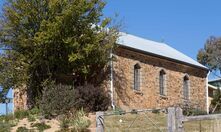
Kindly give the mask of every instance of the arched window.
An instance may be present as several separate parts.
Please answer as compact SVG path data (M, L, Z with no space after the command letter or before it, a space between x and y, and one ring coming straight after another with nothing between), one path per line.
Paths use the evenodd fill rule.
M187 75L185 75L183 79L183 95L185 100L188 100L189 98L189 76Z
M166 95L166 88L165 90L166 84L165 80L166 78L166 72L163 70L161 70L159 74L159 83L160 95Z
M141 68L139 64L135 64L137 65L134 65L134 90L140 90L140 70Z

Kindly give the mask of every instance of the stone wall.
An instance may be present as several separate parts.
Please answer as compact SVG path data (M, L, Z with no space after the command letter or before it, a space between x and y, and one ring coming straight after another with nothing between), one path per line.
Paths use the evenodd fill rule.
M114 102L117 107L121 107L123 109L135 109L158 108L163 108L171 106L182 105L187 103L201 109L206 110L206 81L207 71L202 69L178 63L157 57L152 56L140 53L130 50L124 48L118 47L115 54L116 59L113 63L114 67ZM28 108L27 101L27 91L25 86L14 89L14 108L15 110ZM141 67L141 86L140 91L133 91L134 71L134 65L138 63ZM163 68L166 73L166 96L161 96L159 93L159 73ZM183 77L188 74L190 81L190 97L189 101L184 100L183 95ZM110 92L109 77L102 86L106 88Z
M170 106L182 105L187 103L193 106L201 109L206 110L206 81L207 71L202 69L178 63L168 60L136 52L123 48L119 47L116 51L115 55L116 59L114 62L114 95L115 105L124 109L134 109L157 108L164 108ZM140 91L133 91L134 71L134 65L138 63L141 67L141 76ZM166 96L161 96L159 93L159 73L162 68L166 73ZM189 100L185 100L183 96L183 78L185 75L189 75L189 82L190 90L189 94L190 96Z
M14 92L13 96L14 110L14 111L19 110L26 110L28 109L27 100L28 102L27 95L27 90L25 86L21 86L16 88L15 87L13 94Z

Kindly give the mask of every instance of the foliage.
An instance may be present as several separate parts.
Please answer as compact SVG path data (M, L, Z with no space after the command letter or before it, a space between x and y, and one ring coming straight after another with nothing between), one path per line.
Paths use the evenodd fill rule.
M74 107L76 103L75 96L75 92L73 87L72 86L64 85L61 84L57 85L53 82L46 83L48 84L45 84L43 93L42 100L40 104L40 107L44 116L45 116L48 118L59 115L66 114Z
M14 119L14 118L12 114L7 114L9 115L1 115L0 117L0 121L7 122Z
M107 92L102 88L98 86L96 87L93 85L90 84L82 86L76 88L75 90L76 92L75 99L77 102L75 106L79 109L82 107L87 111L106 111L110 105L110 98L108 92Z
M197 56L197 60L201 63L206 66L212 71L218 71L216 70L220 71L221 69L221 38L217 37L210 37L206 42L206 43L203 49L200 49Z
M1 115L0 118L0 132L10 132L11 128L11 127L15 126L15 122L14 118L12 114L8 114L10 115Z
M104 19L102 11L106 3L102 0L29 0L8 0L4 7L3 16L0 20L0 41L1 47L6 50L0 55L0 84L6 89L24 84L27 84L31 98L34 99L40 98L42 93L43 88L41 84L45 80L49 78L60 83L75 83L75 85L82 85L86 82L91 82L100 72L110 59L108 54L109 50L115 47L115 43L118 35L118 26L110 26L111 19L109 18Z
M27 111L25 110L19 110L15 111L14 116L13 114L5 115L1 115L0 118L0 132L5 132L10 131L11 127L12 127L16 126L19 121L20 120L26 118L28 118L29 121L33 121L36 120L36 116L40 114L38 108L34 108L32 109ZM21 127L20 129L19 127L17 131L26 131L25 128ZM27 130L30 131L32 130Z
M18 110L14 112L14 117L17 119L23 119L29 116L29 112L25 110Z
M36 107L33 108L29 110L28 111L30 115L39 115L40 113L40 109Z
M200 109L194 108L183 108L183 115L188 116L193 116L202 115L206 115L207 113L207 112Z
M220 89L217 89L215 93L211 102L211 107L210 105L211 111L216 110L213 112L217 112L215 113L220 112L221 112L221 93Z
M0 120L0 132L10 132L11 129L11 125L10 124L6 122L1 122Z
M65 131L66 130L67 131L69 129L70 125L70 119L66 117L63 117L60 121L60 126L61 130Z
M29 115L28 117L28 121L31 122L37 121L36 120L35 116Z
M0 125L1 123L0 128L1 126L2 125L12 127L16 126L18 121L19 120L15 119L13 115L11 114L7 115L1 115L0 118Z
M10 89L4 89L0 88L0 103L5 103L5 102L7 98L7 94L9 90Z
M74 120L71 121L71 123L73 127L73 131L77 131L78 132L79 131L80 132L84 131L89 127L90 123L90 121L85 118L86 116L82 108L81 110L80 108L79 112L78 110L74 117Z
M29 132L29 130L25 127L21 127L17 128L16 132Z
M60 84L55 84L55 82L50 82L50 81L45 83L42 99L40 105L40 107L42 111L44 116L48 118L53 117L58 115L67 114L76 109L77 110L82 108L82 107L87 111L96 111L100 110L102 111L107 110L108 107L110 103L110 100L108 94L103 89L99 87L95 87L92 85L86 85L79 87L75 88L75 90L73 86L64 85Z
M28 118L29 121L35 121L37 115L38 116L40 114L40 110L38 108L34 108L30 110L18 110L14 112L14 117L12 116L13 119L15 116L15 119L19 119L20 120L21 119Z
M51 128L52 127L44 123L36 123L32 125L32 127L36 127L40 132L42 132L47 129Z
M81 109L77 111L73 114L75 115L70 116L66 116L61 119L60 123L61 131L70 131L70 130L74 132L83 132L88 130L86 129L90 126L90 122L87 118L86 120L86 116L85 113L83 109Z

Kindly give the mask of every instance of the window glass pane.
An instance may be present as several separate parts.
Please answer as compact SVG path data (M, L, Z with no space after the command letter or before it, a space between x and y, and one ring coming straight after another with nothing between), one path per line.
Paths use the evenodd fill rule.
M161 95L165 95L165 76L166 74L164 70L161 70L160 73L159 80L160 94Z
M184 99L189 99L189 80L188 76L185 76L184 78L183 87L183 91Z
M141 68L136 66L138 65L135 65L134 68L134 90L140 90L140 69L138 68Z

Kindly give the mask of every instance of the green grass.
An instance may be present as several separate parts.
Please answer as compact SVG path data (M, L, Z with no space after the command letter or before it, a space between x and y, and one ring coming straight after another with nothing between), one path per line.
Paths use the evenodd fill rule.
M29 132L29 130L25 127L20 127L15 131L18 132Z
M16 119L21 119L25 118L29 116L29 112L25 110L17 110L19 111L15 111L14 115Z
M28 118L29 122L31 122L35 121L40 112L39 109L35 108L33 109L28 111L22 110L16 111L13 116L12 114L6 115L1 115L0 118L0 132L8 132L12 129L10 128L13 127L17 125L18 121L24 118ZM24 128L20 128L19 132L20 131L25 131Z
M32 127L36 127L40 132L42 132L47 129L51 128L52 127L44 123L36 123L32 125Z
M13 118L15 117L11 114L7 115L1 115L0 118L0 132L9 132L11 129L11 127L16 126L17 122L17 120Z
M0 122L0 132L10 132L11 128L11 125L9 123L5 122Z

